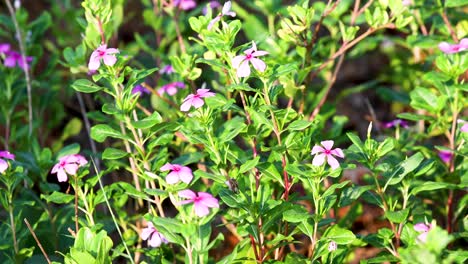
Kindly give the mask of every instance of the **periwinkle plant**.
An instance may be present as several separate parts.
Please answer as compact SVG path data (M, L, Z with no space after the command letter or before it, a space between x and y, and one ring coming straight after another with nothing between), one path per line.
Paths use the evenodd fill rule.
M467 260L463 248L465 228L467 173L466 73L468 69L465 25L459 13L463 1L436 1L430 8L421 1L297 1L287 7L279 1L213 1L203 4L192 1L142 1L143 12L139 17L153 32L134 32L134 41L124 42L119 32L127 10L124 1L83 0L79 22L83 37L63 50L64 63L70 70L71 86L77 98L91 149L82 149L76 144L67 145L63 137L50 149L33 143L27 150L16 151L7 136L4 141L6 151L0 151L1 203L9 218L8 223L1 226L4 236L12 245L8 258L17 262L35 253L44 255L48 262L83 263L251 263L348 263L360 260L366 263L462 263ZM9 104L17 103L12 88L20 70L28 71L38 59L14 53L10 44L0 44L1 76L6 76L8 103L2 108L8 136L22 118L11 118ZM386 54L390 67L381 69L371 81L347 88L343 83L346 64L370 56L371 52ZM38 223L29 229L41 251L35 250L25 238L20 202L28 196L40 201L43 212ZM387 101L392 114L375 113L379 101L365 100L369 113L348 113L347 96L368 90ZM57 238L67 242L62 254L54 256L51 244L40 231L40 224L49 220ZM370 217L376 226L359 229L361 216ZM366 258L356 254L366 247L378 252ZM368 130L350 126L357 121ZM36 183L41 194L34 197Z

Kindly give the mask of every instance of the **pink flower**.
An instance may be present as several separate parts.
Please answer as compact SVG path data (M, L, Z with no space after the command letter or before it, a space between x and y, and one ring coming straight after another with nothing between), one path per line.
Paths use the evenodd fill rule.
M209 208L219 208L219 204L217 199L212 196L211 194L204 192L198 192L198 195L194 192L188 189L186 190L179 191L178 195L183 198L187 198L187 200L184 200L180 202L180 204L184 204L193 203L194 205L194 210L196 215L200 217L201 217L205 216L209 214Z
M199 108L204 105L204 101L200 98L216 96L215 95L215 93L211 92L209 92L209 89L198 89L196 94L191 94L186 97L183 102L180 108L180 110L185 112L188 111L193 105L195 108Z
M463 120L459 119L458 118L457 123L462 124L461 128L460 129L461 132L468 132L468 122L467 122Z
M179 87L180 88L185 88L185 84L182 82L172 82L165 85L164 85L157 91L159 95L164 95L162 94L166 93L171 96L175 95L177 92Z
M149 246L154 247L158 247L163 243L167 244L168 240L160 233L158 231L151 222L149 222L147 227L141 230L140 236L142 240L148 240L148 242Z
M164 74L170 75L171 74L175 72L173 66L171 65L167 65L165 66L161 69L160 69L159 73Z
M150 94L151 92L147 89L144 87L140 85L136 85L132 90L132 92L130 93L134 94L139 93L140 96L144 94Z
M232 11L231 10L231 1L227 1L223 6L221 13L211 20L207 27L208 30L210 30L216 22L217 22L224 16L228 15L232 17L236 17L236 13Z
M423 223L419 223L415 225L414 226L414 230L421 233L417 238L420 241L424 243L426 242L427 238L427 234L433 227L431 224L427 225Z
M325 141L322 141L321 143L323 147L317 145L313 147L312 152L311 150L311 155L313 155L317 154L314 158L312 162L314 166L320 166L325 162L325 158L327 159L327 163L330 165L332 169L335 169L339 167L339 163L334 156L341 157L339 158L344 158L344 154L342 150L340 148L332 149L334 142L333 140L329 140Z
M15 51L9 51L5 53L6 56L4 60L4 65L9 68L13 68L17 66L24 70L26 70L29 68L29 64L32 62L33 58L28 56L24 59L26 59L26 64L23 63L23 60L21 54Z
M172 164L168 163L166 164L159 169L162 171L166 171L170 170L171 171L166 177L166 182L169 184L174 184L179 182L180 180L188 184L190 183L193 178L192 170L188 167L177 164Z
M440 150L439 152L438 150L438 155L443 162L447 164L450 163L451 159L452 159L453 153L449 151Z
M246 55L241 55L237 56L232 59L232 64L235 69L237 69L237 77L247 77L250 75L250 71L249 62L253 65L254 68L260 72L264 72L266 68L266 64L261 60L255 57L266 55L270 53L263 51L257 51L257 48L255 42L252 42L252 48L248 49L243 53Z
M174 0L173 2L174 6L175 6L182 10L187 10L192 9L196 7L196 2L192 0Z
M68 180L68 178L67 174L72 175L76 175L77 172L79 168L87 164L88 162L84 157L78 154L74 154L70 155L67 155L60 158L58 163L53 166L51 173L57 173L58 181L60 182L64 182Z
M15 159L15 155L10 153L9 151L3 150L5 151L0 151L0 173L3 173L8 169L9 165L7 161L4 159L8 159L13 160Z
M90 71L96 70L100 67L101 63L101 59L103 60L104 64L108 66L112 66L116 63L117 59L115 55L117 53L119 53L119 50L114 48L107 48L107 44L102 44L102 45L98 47L95 51L92 52L89 62L88 67Z
M337 250L337 244L336 242L332 240L332 241L329 242L328 249L329 252L332 252Z
M468 49L468 38L464 38L458 43L460 44L450 44L446 42L441 42L438 47L441 51L447 54L451 54L460 52Z
M10 51L11 47L12 46L8 43L0 43L0 54L6 54Z
M404 120L399 119L395 119L395 120L388 122L383 123L383 126L386 128L398 127L407 128L409 127L407 122Z

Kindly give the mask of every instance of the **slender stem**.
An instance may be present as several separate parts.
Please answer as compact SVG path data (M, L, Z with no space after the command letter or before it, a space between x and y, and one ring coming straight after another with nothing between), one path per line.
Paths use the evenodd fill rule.
M106 43L105 38L102 22L99 17L96 17L98 23L97 25L99 33L101 37L101 44L105 44Z
M454 42L459 42L459 40L448 18L445 10L444 9L441 13L441 15L445 24L447 27Z
M75 198L74 208L75 214L75 231L77 234L79 230L78 217L78 188L79 190L78 181L78 176L76 175L72 176L74 177L75 183L74 182L75 196L74 194Z
M12 203L11 198L10 198L8 210L10 219L10 226L12 233L13 243L15 254L16 254L19 252L17 240L16 235L16 229L14 220L14 216Z
M191 247L190 241L188 237L186 237L186 245L187 245L186 247L187 253L189 260L189 264L193 264L192 248Z
M23 67L22 68L24 72L26 80L27 91L28 103L28 118L29 128L28 132L30 137L32 136L33 128L33 119L32 92L31 79L29 70L29 66L26 57L26 51L20 27L19 26L14 9L9 0L5 0L8 9L13 23L15 28L17 38L20 50Z
M40 242L31 226L27 219L25 217L24 221L26 224L30 232L38 245L38 246L43 254L47 262L48 263L50 264L51 262L41 243Z
M176 31L177 37L180 47L182 54L185 54L186 52L185 44L184 44L180 29L178 20L179 12L177 9L176 14L173 18Z
M251 243L254 253L255 257L259 263L262 263L263 261L261 257L259 255L256 243L254 237L251 235L249 235Z
M85 106L83 98L80 92L77 92L76 94L80 106L80 110L82 115L85 126L86 131L88 135L89 142L91 147L92 152L95 156L97 153L97 148L95 142L91 137L90 134L91 126L88 116L87 118L86 106ZM99 170L100 167L100 163L99 160L96 160L96 166ZM95 173L97 174L97 170Z

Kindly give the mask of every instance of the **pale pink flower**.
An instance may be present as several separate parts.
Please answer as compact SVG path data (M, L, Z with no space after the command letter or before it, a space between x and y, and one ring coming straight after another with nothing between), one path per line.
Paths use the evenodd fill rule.
M460 52L468 49L468 38L463 38L465 39L460 40L459 44L450 44L446 42L441 42L438 47L443 52L447 54L451 54Z
M0 151L0 173L3 173L8 169L9 165L7 161L5 159L15 160L15 155L10 153L11 152L4 150L6 151Z
M215 96L215 93L209 91L209 89L198 89L196 94L191 94L186 97L183 102L180 108L180 110L185 112L189 110L192 106L196 108L199 108L204 105L204 102L202 98Z
M53 166L51 173L57 173L58 181L61 182L66 182L68 179L67 173L69 175L76 175L77 172L79 168L87 164L88 162L84 157L78 154L73 154L71 155L67 155L60 158L58 163Z
M13 68L17 66L24 70L28 70L29 66L33 59L33 57L27 56L25 57L26 63L25 65L24 63L21 54L15 51L9 51L5 53L4 65L9 68Z
M323 141L321 142L322 146L317 146L319 145L314 146L311 152L311 155L316 155L311 163L315 166L320 166L324 163L326 158L328 164L330 165L332 169L335 169L339 167L339 163L334 156L341 157L339 158L344 158L344 154L342 150L340 148L332 149L334 142L333 140L326 140L328 141Z
M119 50L114 48L107 48L107 44L102 44L102 45L98 47L95 51L92 52L89 62L88 67L90 71L96 70L100 67L101 63L101 60L103 60L104 64L108 66L112 66L116 63L117 59L115 55L117 53L119 53Z
M175 95L178 91L179 88L185 88L185 84L182 82L172 82L164 85L157 91L159 95L164 95L162 94L166 93L171 96Z
M142 240L148 240L148 245L152 247L159 247L163 243L167 244L168 240L160 233L158 231L151 222L148 222L148 226L141 231L140 236Z
M264 72L266 68L266 64L261 60L255 57L267 55L270 54L266 51L258 51L255 42L252 42L252 48L248 49L243 53L246 55L241 55L237 56L232 59L232 64L235 69L237 69L237 77L249 77L251 70L250 72L249 61L253 66L254 68L260 72Z
M164 74L169 75L175 72L173 66L171 65L167 65L165 66L161 69L159 71L160 74Z
M184 204L193 203L194 205L194 210L196 215L200 217L201 217L205 216L209 214L209 208L219 208L219 204L217 199L212 196L211 194L204 192L198 192L198 195L194 192L188 189L186 190L179 191L178 195L183 198L187 198L187 200L184 200L180 202L180 204Z
M427 238L427 234L433 227L431 224L427 225L423 223L419 223L414 225L414 230L421 233L417 238L420 241L424 243L426 242Z
M187 10L192 9L196 7L196 2L192 0L174 0L173 2L174 6L175 6L182 10Z
M235 18L236 14L235 12L231 11L231 1L227 1L223 6L221 13L217 15L214 19L211 20L207 27L208 30L210 30L216 22L218 22L223 16L227 16L228 15Z
M337 244L336 242L332 240L332 241L329 242L328 249L329 252L332 252L337 250Z
M182 181L188 184L190 183L193 178L192 170L188 167L177 164L173 164L167 163L161 167L160 170L162 171L166 171L170 170L171 171L166 177L166 182L169 184L174 184L180 182L178 181Z
M458 118L457 123L462 124L461 128L460 129L461 132L468 132L468 122L467 122L463 120L459 119Z
M438 150L438 155L441 160L445 163L447 164L450 163L451 159L452 159L453 153L449 151L441 150L439 152Z

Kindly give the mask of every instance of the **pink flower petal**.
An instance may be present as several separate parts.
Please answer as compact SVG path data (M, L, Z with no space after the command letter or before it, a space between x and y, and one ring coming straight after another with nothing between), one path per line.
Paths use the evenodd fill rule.
M148 239L148 244L152 247L159 247L161 245L162 241L160 237L158 232L156 230L152 235L150 239L149 241Z
M89 70L94 71L96 71L100 66L100 59L98 54L95 54L94 51L90 58L90 60L88 66Z
M321 143L325 148L327 150L331 150L333 146L334 142L333 140L325 140L327 141L322 141Z
M167 163L161 167L160 170L161 171L173 170L173 165L169 163Z
M106 55L103 57L104 63L108 66L112 66L116 63L117 59L115 55Z
M266 68L266 64L261 60L256 58L251 58L250 61L255 69L260 72L264 72Z
M198 89L197 91L197 95L202 98L215 96L215 93L209 91L211 90L208 89Z
M317 154L314 158L312 162L313 165L316 166L321 166L325 161L325 156L327 155L323 154Z
M143 229L142 230L140 234L140 238L143 240L147 240L149 237L155 230L151 222L151 226L150 227L150 223L148 223L148 227L147 227Z
M186 198L192 200L192 201L197 197L195 193L192 191L188 189L184 190L178 192L178 196L182 198Z
M166 182L169 184L175 184L180 181L179 175L178 173L173 171L174 172L170 172L166 177Z
M204 205L200 203L195 203L194 206L194 210L196 215L200 217L203 217L209 214L209 208Z
M57 177L59 182L66 182L68 180L68 176L67 175L63 169L61 169L57 171Z
M315 146L314 146L311 152L311 155L315 155L315 154L324 152L325 149L322 147L317 145Z
M421 233L417 238L418 240L425 243L427 239L427 236L428 232L423 232L425 233Z
M193 98L191 102L191 105L195 107L195 108L199 108L204 105L204 101L200 98Z
M226 1L228 2L225 2L222 9L222 13L223 15L228 13L229 12L230 12L232 4L231 5L231 1Z
M237 69L237 75L239 78L244 77L248 77L250 74L250 68L247 60L244 60L241 64Z
M252 56L256 56L255 57L267 55L270 53L266 51L256 51L252 53Z
M414 228L415 231L422 232L428 232L430 230L430 226L423 223L417 223L419 224L415 224L413 228Z
M182 166L180 173L179 171L179 176L182 181L188 184L189 183L190 183L193 178L192 170L189 168L184 166L183 168Z
M233 68L238 69L241 63L245 60L245 56L240 56L242 55L238 56L237 56L233 58L231 62L233 67Z
M0 159L0 173L4 173L8 168L9 167L8 162L4 161L6 160Z
M220 18L221 17L217 16L215 18L210 21L207 27L208 30L212 30L211 29L214 25L214 24L220 20Z
M339 166L339 162L331 155L327 155L327 162L331 167L333 170L338 168Z
M106 54L112 54L119 53L119 50L114 48L109 48L107 49L106 50Z
M330 153L338 157L343 158L344 158L344 154L342 150L343 149L337 148L336 148L332 150L331 151Z
M79 167L77 164L71 163L73 164L66 164L64 167L65 171L70 175L76 175L77 171Z

